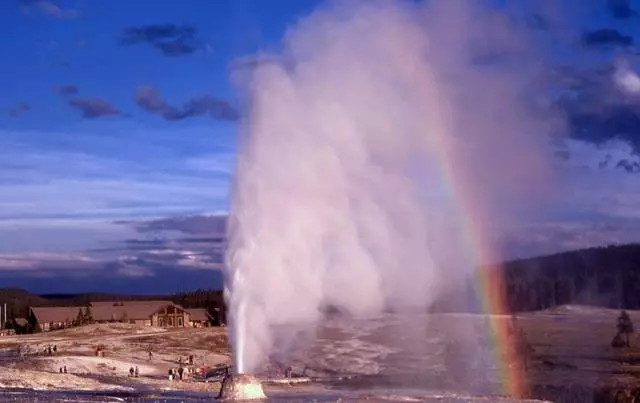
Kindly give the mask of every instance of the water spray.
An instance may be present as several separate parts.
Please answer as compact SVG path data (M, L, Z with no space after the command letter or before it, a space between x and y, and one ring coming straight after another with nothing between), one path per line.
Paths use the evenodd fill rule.
M259 371L283 335L281 328L291 325L319 323L324 306L332 306L355 316L376 314L386 309L427 308L443 294L463 283L480 264L491 263L496 257L470 246L469 233L479 236L500 234L500 226L525 217L522 210L539 202L533 195L541 193L547 159L552 157L545 135L554 121L533 101L546 90L537 80L541 64L507 16L474 10L475 1L436 0L420 5L407 1L372 1L335 2L300 21L285 37L282 55L255 67L247 84L249 103L243 123L229 219L227 264L228 298L235 369L242 376L229 382L231 386ZM493 55L509 61L509 69L481 61ZM491 223L492 228L481 228L478 223Z

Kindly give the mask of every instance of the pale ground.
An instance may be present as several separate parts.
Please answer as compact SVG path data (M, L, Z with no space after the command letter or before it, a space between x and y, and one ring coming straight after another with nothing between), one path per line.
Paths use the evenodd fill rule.
M219 383L194 382L185 372L184 381L168 381L168 369L177 367L180 355L185 363L187 355L193 355L195 368L219 366L230 362L225 328L192 328L173 330L124 324L101 324L31 335L0 337L0 350L15 350L19 346L28 353L23 360L10 359L0 360L0 388L14 387L39 389L82 390L148 389L206 391L219 391ZM57 352L50 356L43 354L47 345L57 345ZM101 344L106 347L104 357L95 356L95 347ZM139 378L129 378L129 368L138 366ZM59 369L66 366L67 374L60 374ZM149 348L153 355L151 361L148 355Z
M15 387L41 389L109 390L133 388L151 390L177 390L218 392L220 384L191 381L168 381L168 369L177 366L178 357L194 354L196 366L213 367L230 363L226 328L212 328L169 330L124 324L90 326L34 335L0 337L0 351L26 345L31 352L25 360L0 360L0 388ZM314 341L289 358L295 372L317 377L351 374L369 376L382 375L392 380L408 380L398 386L454 390L458 388L456 381L475 378L474 359L481 356L482 348L492 348L488 358L505 349L491 340L483 347L479 335L486 334L486 323L511 319L468 314L408 315L389 314L363 320L339 319L326 321L314 336ZM551 310L517 315L516 330L522 331L533 350L527 359L526 378L536 397L543 397L556 402L587 402L584 397L610 387L634 390L640 383L640 337L633 335L630 349L618 350L610 348L619 311L596 308L568 306ZM483 376L499 378L502 374L498 364L489 358L489 362L477 367ZM58 353L52 357L43 355L42 351L49 344L58 346ZM95 357L94 350L99 343L106 346L106 357ZM128 378L128 369L138 365L140 378ZM640 326L640 311L628 311L636 326ZM59 367L67 365L68 374L58 374ZM148 360L148 348L153 352L152 361ZM449 345L453 354L447 357ZM303 390L305 385L294 389Z

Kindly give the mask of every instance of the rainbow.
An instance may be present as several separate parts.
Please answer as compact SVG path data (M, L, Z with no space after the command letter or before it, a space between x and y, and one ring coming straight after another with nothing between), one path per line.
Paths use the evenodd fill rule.
M481 212L469 187L465 185L464 173L459 170L456 157L456 149L448 122L448 112L442 100L447 97L434 97L440 101L436 108L438 118L428 124L434 129L427 140L434 143L436 152L433 153L437 167L462 228L464 247L469 252L473 262L493 262L497 260L492 246L486 240L488 232ZM476 291L479 306L488 317L487 335L493 347L494 359L499 371L501 392L506 395L518 398L524 397L528 394L526 376L521 358L519 354L516 339L512 333L510 316L505 317L510 311L507 301L502 267L493 264L493 266L476 270L475 275ZM430 87L429 90L433 95L434 89ZM437 82L431 78L430 82Z

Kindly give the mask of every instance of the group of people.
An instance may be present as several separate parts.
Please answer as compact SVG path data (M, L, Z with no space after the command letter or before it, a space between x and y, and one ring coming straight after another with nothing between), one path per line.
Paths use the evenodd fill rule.
M182 381L186 371L192 372L194 363L194 355L189 355L186 357L180 356L178 360L178 367L169 369L168 373L169 377L169 380L173 380L178 379Z
M45 347L44 352L45 354L50 356L57 352L57 345L49 345Z
M179 380L183 380L184 368L180 365L177 369L171 368L168 370L169 380L175 380L177 375Z
M179 366L181 366L186 362L187 365L193 365L194 361L194 356L192 355L187 356L189 357L184 358L181 356L179 357L178 362Z
M139 370L138 366L135 366L135 369L134 367L130 367L129 372L129 377L136 377L136 379L139 375Z

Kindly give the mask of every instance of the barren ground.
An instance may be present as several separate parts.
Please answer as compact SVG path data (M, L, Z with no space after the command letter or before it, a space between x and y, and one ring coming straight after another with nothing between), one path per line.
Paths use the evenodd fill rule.
M6 359L0 361L0 387L20 387L40 389L108 390L138 388L201 391L218 391L220 385L215 383L193 382L193 377L185 376L183 382L168 380L168 369L177 367L181 355L185 363L187 355L194 355L194 368L218 366L229 362L229 351L225 328L192 328L173 330L124 324L101 324L31 335L23 335L0 338L0 350L13 351L19 346L28 354L22 359ZM50 356L43 353L47 345L57 345L57 352ZM104 357L95 356L95 348L102 343L106 348ZM129 368L138 366L139 378L129 378ZM64 365L68 369L66 374L58 372ZM152 358L147 354L152 350Z
M220 384L200 382L187 376L183 382L168 380L168 368L176 367L180 356L194 355L196 367L213 367L231 363L225 328L214 328L167 330L156 328L144 328L126 324L89 326L33 335L0 338L0 351L14 349L20 344L30 352L23 360L9 359L0 360L0 387L15 387L41 389L88 390L141 389L203 391L217 393ZM409 386L423 385L428 388L456 387L455 381L464 381L460 366L473 367L471 355L477 356L479 327L489 318L481 315L450 314L446 315L420 315L410 320L410 326L405 325L406 317L384 316L363 321L328 321L318 332L314 343L302 353L294 355L290 362L298 373L305 367L309 376L322 376L336 372L372 376L383 375L390 378L405 373L423 373L410 380ZM640 337L631 336L631 348L619 350L610 347L619 311L596 308L567 306L547 311L517 315L516 330L521 331L532 350L527 359L526 376L534 397L560 402L631 402L632 397L610 397L616 394L640 393ZM482 367L483 375L497 379L502 375L501 369L491 363ZM48 344L57 345L57 352L52 356L42 355L43 351ZM106 346L105 357L96 357L94 350L99 343ZM140 378L130 378L127 373L131 366L139 368ZM640 312L629 312L633 321L640 325ZM489 344L490 356L503 347ZM68 374L59 374L59 367L67 366ZM455 345L451 359L447 345ZM154 353L152 359L147 358L149 349ZM492 321L509 319L493 317Z

